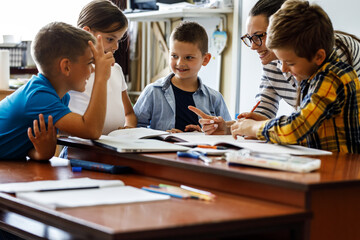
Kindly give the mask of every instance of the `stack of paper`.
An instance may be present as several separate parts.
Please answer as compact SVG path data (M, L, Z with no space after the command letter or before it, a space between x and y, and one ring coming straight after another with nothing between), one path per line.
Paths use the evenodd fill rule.
M0 184L0 191L11 193L15 193L18 198L44 206L52 208L60 208L79 207L101 205L142 202L164 200L171 198L164 195L152 193L136 188L129 186L124 186L123 182L119 180L98 180L87 178L79 178L77 179L72 179L45 181L39 181L19 183L14 183Z
M169 196L152 193L130 186L123 186L121 187L111 187L96 189L73 190L67 191L35 192L31 192L17 193L16 196L21 199L26 200L41 205L52 208L64 208L79 207L100 205L119 204L151 201L166 200L170 198Z

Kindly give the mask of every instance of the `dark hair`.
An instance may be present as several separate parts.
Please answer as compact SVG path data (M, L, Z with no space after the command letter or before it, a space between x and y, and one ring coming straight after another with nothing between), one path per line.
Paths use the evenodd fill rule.
M94 0L89 3L81 10L77 23L78 27L84 28L82 27L88 26L91 30L103 32L108 33L118 31L128 26L128 20L119 8L113 3L108 0Z
M253 7L250 11L249 16L253 16L264 15L269 19L274 13L280 9L282 5L286 0L259 0Z
M349 49L340 39L336 38L335 39L335 43L336 47L342 50L345 54L350 65L354 65L353 64L352 54L351 54ZM347 33L342 31L337 30L336 29L335 34L340 34L351 37L352 38L360 43L360 39L355 36L355 35Z
M307 1L293 0L287 0L277 12L271 17L270 24L268 28L267 42L266 44L269 49L278 49L289 48L293 49L297 56L311 60L319 49L324 49L328 57L333 50L335 42L333 26L330 19L324 10L319 6L315 4L311 4Z
M202 54L204 55L209 52L208 51L208 38L207 34L205 30L202 26L195 22L185 22L187 21L180 23L180 25L174 29L171 35L171 40L176 40L182 42L186 42L190 43L197 44Z
M32 55L39 69L46 75L51 75L54 65L54 61L56 61L60 58L68 58L72 61L76 61L78 57L83 55L85 51L89 46L88 42L91 41L95 44L96 40L91 34L86 31L68 24L61 22L52 22L41 28L37 34L32 44Z

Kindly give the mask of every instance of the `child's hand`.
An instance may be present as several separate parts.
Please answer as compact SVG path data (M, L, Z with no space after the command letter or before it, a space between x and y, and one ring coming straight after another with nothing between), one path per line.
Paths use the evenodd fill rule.
M31 142L33 143L34 149L30 150L28 154L31 159L40 160L47 160L54 156L56 148L57 139L56 134L56 129L53 125L53 120L52 116L48 115L48 128L46 129L45 121L43 114L39 114L40 131L39 128L38 120L34 120L33 125L33 129L35 136L33 134L31 128L28 128L28 136Z
M242 113L238 115L237 119L241 119L243 118L256 120L257 121L268 120L268 118L261 114L253 112L244 112L246 113Z
M222 117L217 117L208 115L204 113L204 112L197 108L189 105L188 109L192 111L200 117L199 123L202 125L202 131L206 133L204 134L211 135L223 135L227 134L228 130L226 123Z
M256 136L257 132L263 123L265 121L256 121L252 119L248 119L242 118L238 120L231 126L231 133L235 140L236 138L237 140L237 136L245 136L248 138L256 138Z
M165 132L174 133L180 133L184 132L180 130L175 128L170 129L172 130L168 130Z
M195 131L202 132L202 130L200 126L198 125L190 124L186 126L184 130L186 132L193 132Z
M95 47L93 43L94 42L89 41L89 44L95 60L95 75L98 77L102 77L104 81L105 79L106 81L110 78L111 70L111 66L114 65L115 61L112 52L109 52L105 53L104 50L102 38L99 34L97 37L97 42Z

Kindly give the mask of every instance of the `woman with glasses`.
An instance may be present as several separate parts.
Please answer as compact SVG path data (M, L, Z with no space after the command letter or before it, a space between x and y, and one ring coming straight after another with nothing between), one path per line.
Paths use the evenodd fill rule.
M258 53L261 62L263 66L263 72L260 87L260 92L256 97L259 103L253 112L240 114L238 118L246 117L256 120L263 120L275 118L278 110L280 100L283 99L290 105L296 109L300 101L298 97L298 84L294 77L289 73L282 73L282 65L273 52L266 47L266 31L269 24L270 17L277 11L286 0L259 0L250 11L247 21L247 34L241 37L244 44ZM360 78L360 40L353 35L338 31L335 31L335 36L336 42L335 47L338 55L341 60L353 66ZM230 134L230 127L234 122L226 122L220 117L213 117L207 116L195 108L190 108L202 118L199 121L203 126L202 130L207 134Z
M281 6L286 0L259 0L251 10L247 22L247 34L241 37L245 45L256 51L259 55L260 60L263 65L263 73L260 86L260 92L256 97L260 103L252 115L257 118L262 116L255 116L260 114L265 118L274 118L277 113L280 99L283 99L290 105L295 108L299 105L299 101L297 92L298 88L298 84L294 77L289 73L282 73L282 65L273 52L267 49L266 44L266 30L269 23L269 19ZM360 40L354 36L337 30L335 35L336 41L336 50L339 57L342 61L348 63L353 66L359 77L360 75Z

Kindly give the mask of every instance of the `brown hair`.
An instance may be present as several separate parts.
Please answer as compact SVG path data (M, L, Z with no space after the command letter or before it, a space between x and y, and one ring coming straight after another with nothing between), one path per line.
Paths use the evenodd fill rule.
M89 3L81 10L77 23L78 27L84 28L83 27L87 26L94 31L98 31L106 33L115 32L123 29L128 26L128 20L119 8L113 3L107 0L94 0Z
M195 22L188 22L184 21L186 22L182 22L179 26L174 29L171 35L171 39L172 41L176 40L182 42L192 43L197 45L202 54L204 55L209 52L208 51L208 38L207 34L205 30L202 26Z
M324 49L328 57L333 50L334 44L335 43L333 27L331 21L325 11L319 6L315 4L310 5L308 1L292 0L287 0L282 6L280 10L273 15L270 20L270 24L268 28L267 42L266 43L268 48L275 49L289 48L293 49L298 56L311 60L319 49Z
M89 33L84 30L78 28L68 24L60 22L52 22L41 28L37 34L32 44L32 55L39 69L46 75L51 75L54 65L54 61L56 61L60 58L68 58L72 61L76 61L78 57L83 55L85 51L89 46L88 41L96 42L95 38Z
M257 16L262 15L266 16L267 20L277 11L281 8L282 4L287 0L259 0L252 8L249 13L249 16Z

